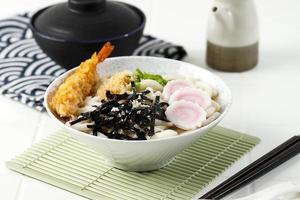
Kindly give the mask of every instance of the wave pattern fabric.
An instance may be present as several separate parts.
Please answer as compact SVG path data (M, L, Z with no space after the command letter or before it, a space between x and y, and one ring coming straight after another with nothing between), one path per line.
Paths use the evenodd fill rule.
M48 85L58 76L65 72L65 69L58 65L43 53L32 37L32 33L28 26L28 24L32 13L24 13L26 14L17 15L8 19L0 20L0 90L1 94L34 108L40 111L44 111L43 100L43 95ZM144 35L141 40L137 49L135 50L133 55L146 56L151 56L164 57L173 59L182 60L187 55L183 47L169 43L148 35Z

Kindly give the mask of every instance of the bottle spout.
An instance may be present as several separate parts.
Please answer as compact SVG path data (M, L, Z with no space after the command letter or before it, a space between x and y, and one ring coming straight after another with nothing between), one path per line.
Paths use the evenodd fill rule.
M221 6L215 6L212 8L212 12L214 16L215 16L217 21L223 25L227 30L232 31L234 28L235 22L234 17L232 11L225 7Z

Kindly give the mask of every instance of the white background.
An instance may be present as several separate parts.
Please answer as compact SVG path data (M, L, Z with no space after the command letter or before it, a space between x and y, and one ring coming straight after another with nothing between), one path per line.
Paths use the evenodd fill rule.
M256 2L260 23L260 63L254 70L242 73L232 73L214 72L223 78L228 84L232 90L234 99L233 105L229 113L222 123L224 126L256 135L262 139L261 144L220 177L210 187L234 173L293 135L300 132L300 106L300 0L262 0ZM4 163L23 151L33 143L47 136L57 128L45 113L41 113L4 97L0 96L0 188L0 199L7 200L51 200L56 199L73 200L82 198L62 190L16 174L6 169ZM189 54L187 61L205 67L205 43L206 23L211 0L126 0L140 8L147 14L147 23L145 32L185 46ZM300 156L297 156L259 180L234 194L230 198L243 196L280 182L291 181L300 184ZM29 10L34 10L56 2L58 0L0 0L0 18L5 18L11 15Z

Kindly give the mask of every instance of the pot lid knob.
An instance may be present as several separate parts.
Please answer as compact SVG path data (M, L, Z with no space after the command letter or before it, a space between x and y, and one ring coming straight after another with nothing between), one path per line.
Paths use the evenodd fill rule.
M104 9L106 2L106 0L68 0L68 8L73 12L79 13L90 12L98 12Z

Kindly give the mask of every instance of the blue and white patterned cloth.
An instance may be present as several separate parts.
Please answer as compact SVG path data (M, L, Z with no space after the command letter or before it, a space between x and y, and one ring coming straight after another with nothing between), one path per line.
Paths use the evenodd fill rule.
M4 20L0 20L0 90L1 94L34 108L40 111L44 111L43 102L43 95L48 85L58 76L65 72L65 69L59 66L42 52L32 37L32 33L28 26L31 15L29 12L24 14L15 16ZM186 56L186 51L181 47L158 39L148 35L144 35L141 40L137 49L134 51L134 55L140 55L164 57L180 60Z

